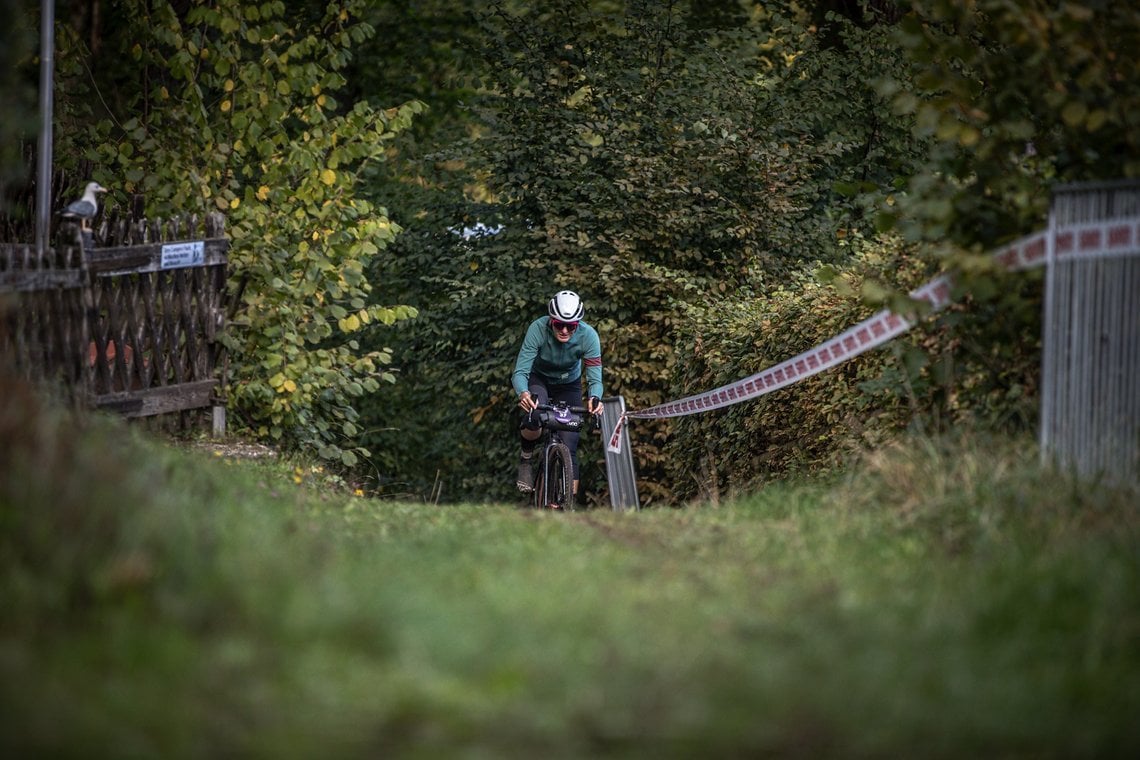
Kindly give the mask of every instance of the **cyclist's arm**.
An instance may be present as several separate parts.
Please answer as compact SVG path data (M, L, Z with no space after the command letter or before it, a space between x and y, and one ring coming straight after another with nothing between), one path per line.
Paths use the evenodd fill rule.
M597 332L591 328L589 332L584 336L585 340L583 364L587 382L587 395L601 399L603 393L602 372L602 358L600 342Z
M541 319L529 325L518 354L511 380L513 389L518 396L528 391L528 382L534 362L542 345L543 337Z
M588 357L583 360L586 369L587 389L587 394L594 397L601 398L602 394L602 373L601 369L602 365L600 356L592 358Z

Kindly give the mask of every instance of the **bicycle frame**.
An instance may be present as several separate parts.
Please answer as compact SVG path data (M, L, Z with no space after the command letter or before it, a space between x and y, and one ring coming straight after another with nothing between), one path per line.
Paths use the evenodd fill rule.
M537 405L535 409L542 431L539 448L541 452L538 463L538 472L534 489L532 504L535 508L571 511L575 510L575 496L573 488L573 466L569 448L562 439L561 432L597 428L597 419L586 408L558 403Z

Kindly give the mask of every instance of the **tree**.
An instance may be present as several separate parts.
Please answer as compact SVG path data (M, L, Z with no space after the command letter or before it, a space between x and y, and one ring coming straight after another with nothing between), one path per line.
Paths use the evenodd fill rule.
M1134 52L1140 44L1140 16L1130 5L1103 0L1077 4L1026 0L1016 3L994 0L960 3L949 0L914 0L894 32L910 63L904 77L883 76L879 91L891 98L897 112L914 115L917 128L936 142L925 167L912 178L906 203L891 211L889 221L898 220L911 238L950 238L961 247L988 247L1044 224L1052 187L1057 183L1140 176L1140 62Z
M359 0L331 3L307 24L308 11L295 13L280 0L256 5L231 0L185 3L120 0L107 9L112 21L102 30L100 53L95 56L72 27L61 27L59 133L61 162L83 157L95 163L98 178L119 199L141 192L151 217L214 209L227 212L234 280L244 282L241 307L225 338L233 360L229 399L238 419L256 432L287 445L308 447L349 467L368 451L357 446L357 400L395 378L387 369L392 353L381 347L362 353L359 337L416 314L414 308L376 303L367 266L400 232L383 208L358 196L359 174L371 162L382 161L394 134L408 127L423 105L413 102L381 111L365 104L337 103L352 48L371 35L371 28L357 20L364 3Z
M23 64L29 60L33 45L34 37L30 14L14 0L3 0L0 4L0 12L6 21L0 29L0 102L5 103L5 116L0 121L0 212L9 212L8 194L26 179L26 158L20 149L37 131L35 117L35 68Z
M494 3L479 18L486 67L472 136L435 161L468 170L467 202L452 194L450 221L440 229L404 236L386 280L403 282L420 294L425 320L403 332L424 358L404 370L435 397L416 404L429 433L448 447L427 461L444 472L467 473L445 484L452 495L506 496L507 478L499 474L513 454L509 373L522 331L553 291L565 287L578 290L586 300L589 320L600 328L605 343L607 388L641 407L664 399L674 363L673 336L684 303L729 290L765 272L783 272L805 256L815 256L835 238L831 223L814 224L808 216L816 183L831 181L814 175L831 160L808 131L787 123L782 130L767 130L774 107L766 90L755 83L759 64L725 55L725 48L749 42L691 27L687 3L628 2L593 5L561 1L541 10ZM662 429L650 430L636 447L648 497L667 500L669 487L660 476ZM502 231L469 241L442 230L479 222ZM415 419L379 436L420 439Z
M873 156L870 176L896 176L889 184L838 174L836 188L875 220L880 231L898 228L912 245L861 227L869 236L851 249L861 252L829 281L864 294L868 306L887 303L883 284L903 292L934 263L957 272L967 303L879 351L748 406L681 424L669 452L677 481L698 472L709 488L727 483L741 488L792 469L830 467L841 452L872 444L907 427L932 430L948 424L998 430L1025 428L1035 423L1041 300L1037 275L1003 275L983 253L1001 242L1042 227L1055 183L1136 176L1140 166L1135 126L1140 114L1134 50L1140 40L1140 16L1119 3L974 2L920 1L904 4L863 3L863 13L827 16L826 49L895 108L867 114L892 127L891 153L908 146L899 131L912 124L917 139L901 167ZM749 294L735 295L688 316L684 339L704 354L680 375L681 391L695 391L760 369L738 346L759 325L792 322L814 328L806 335L762 335L753 346L771 363L806 349L865 315L816 278L797 275L795 289L764 291L772 306L755 315L741 310ZM801 86L816 89L835 77L833 65L805 53L805 66L814 67ZM710 465L700 446L714 428L725 455ZM833 124L826 106L807 108L810 118Z

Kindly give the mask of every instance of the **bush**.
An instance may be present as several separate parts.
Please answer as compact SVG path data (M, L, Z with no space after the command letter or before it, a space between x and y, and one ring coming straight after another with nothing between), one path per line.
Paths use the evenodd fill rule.
M679 420L667 456L681 497L718 498L723 490L740 491L793 472L813 472L833 467L855 452L878 446L907 429L935 431L967 423L1000 429L1023 429L1034 421L1038 357L1039 278L1032 275L998 275L1002 296L983 299L984 290L933 318L926 318L894 341L808 379L744 404ZM838 272L829 268L801 269L784 281L689 309L682 340L689 360L676 375L672 398L682 397L741 379L823 343L889 304L899 309L908 302L900 295L926 283L936 272L915 247L886 236L872 243L855 234L847 244L853 259Z
M362 103L342 104L336 98L346 85L343 71L354 48L373 33L355 17L363 3L334 4L313 13L275 1L256 6L231 0L207 4L147 3L125 0L109 8L110 20L98 51L87 50L78 31L65 26L59 37L60 162L82 157L96 165L95 177L112 190L112 202L143 194L150 218L218 210L228 213L232 299L242 301L222 338L231 359L228 389L233 421L285 447L306 449L351 468L371 453L359 445L358 400L396 379L389 367L394 357L380 336L393 323L416 316L413 307L379 304L369 276L370 264L401 232L384 207L362 199L359 186L364 167L384 160L392 141L425 107L417 101L382 110ZM360 348L365 335L378 344L371 351Z

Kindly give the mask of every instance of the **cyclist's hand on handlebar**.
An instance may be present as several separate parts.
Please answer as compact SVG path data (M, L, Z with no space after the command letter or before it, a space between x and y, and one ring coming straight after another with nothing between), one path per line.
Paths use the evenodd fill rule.
M590 396L587 401L587 410L594 415L599 415L602 413L603 405L598 397Z
M529 414L538 405L528 390L519 395L518 405L524 412Z

